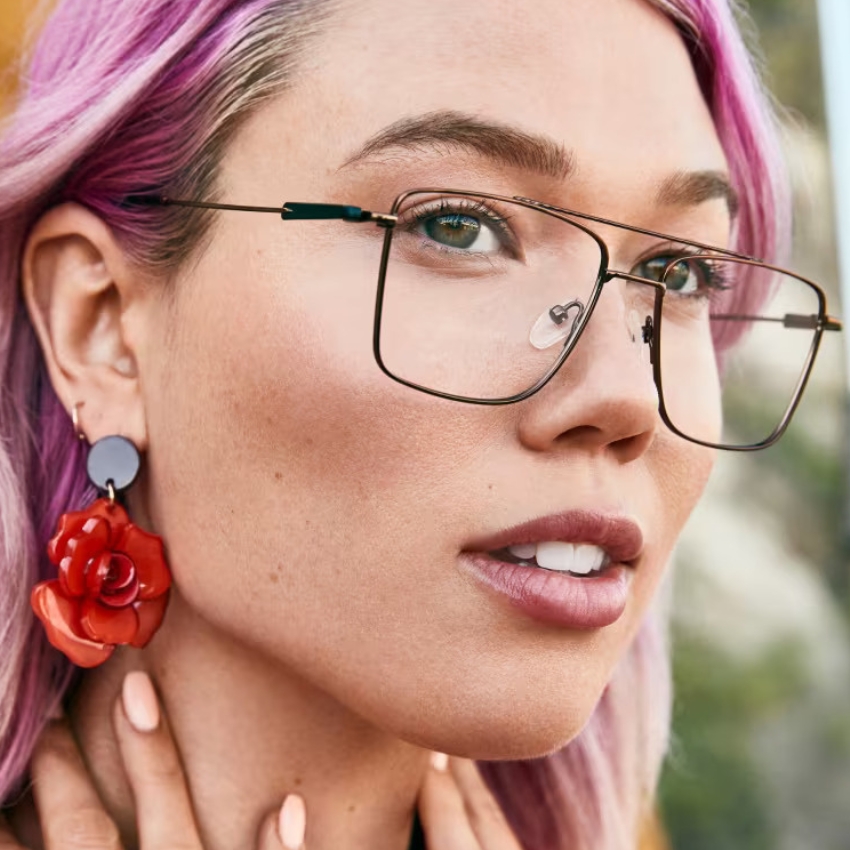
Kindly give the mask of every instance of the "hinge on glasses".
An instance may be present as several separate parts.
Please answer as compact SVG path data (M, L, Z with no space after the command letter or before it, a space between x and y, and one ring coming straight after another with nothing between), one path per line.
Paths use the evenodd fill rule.
M791 328L816 329L819 324L817 316L804 316L792 314L785 314L783 321L784 327ZM820 323L821 329L825 331L841 331L843 326L841 321L830 316L825 316Z
M378 226L385 227L393 227L398 221L398 216L393 214L369 213L370 217L369 220L375 222Z

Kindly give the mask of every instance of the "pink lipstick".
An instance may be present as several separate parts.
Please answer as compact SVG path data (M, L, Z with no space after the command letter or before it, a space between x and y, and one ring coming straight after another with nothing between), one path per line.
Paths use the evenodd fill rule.
M460 566L490 594L500 598L512 609L541 622L570 629L589 630L611 625L621 617L625 609L636 562L643 549L642 532L635 522L614 514L591 511L570 511L527 522L502 532L473 540L464 548L459 559Z

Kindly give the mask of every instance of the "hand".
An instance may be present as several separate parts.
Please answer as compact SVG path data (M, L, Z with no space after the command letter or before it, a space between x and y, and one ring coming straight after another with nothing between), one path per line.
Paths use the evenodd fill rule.
M178 752L148 676L140 671L127 675L113 714L113 723L122 758L135 801L139 850L203 850ZM27 832L28 847L49 850L121 850L119 831L100 800L66 721L54 721L48 726L39 742L32 764L33 796L41 831L41 841ZM277 824L285 819L290 833L299 831L298 819L303 825L303 801L292 794L285 802L286 816L272 812L263 822L256 845L257 850L283 850ZM0 814L0 850L25 850L6 821ZM19 835L25 831L16 818Z
M432 768L428 773L419 796L419 813L429 850L523 850L495 798L484 782L474 762L454 757L449 758L440 752L432 755Z
M136 805L139 850L203 850L179 756L148 675L137 671L128 675L113 715L116 736ZM66 722L60 721L49 724L33 758L32 774L34 800L40 822L43 850L122 850L118 829L103 807ZM522 850L495 800L472 762L435 753L421 788L418 805L428 850ZM309 850L305 842L306 815L303 799L294 793L285 799L282 809L267 815L258 834L257 850ZM6 821L0 815L0 850L24 850Z

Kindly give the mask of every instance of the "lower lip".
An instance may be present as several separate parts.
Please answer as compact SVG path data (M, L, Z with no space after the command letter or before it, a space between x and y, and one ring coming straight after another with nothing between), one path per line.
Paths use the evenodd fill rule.
M499 561L481 552L464 552L460 558L460 563L476 580L509 602L511 607L540 622L575 630L590 630L612 625L621 617L625 610L633 570L622 564L612 564L596 577L580 578L564 573Z

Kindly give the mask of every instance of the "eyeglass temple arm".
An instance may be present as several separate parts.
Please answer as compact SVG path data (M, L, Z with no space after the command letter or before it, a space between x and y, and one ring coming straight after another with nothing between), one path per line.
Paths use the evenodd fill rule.
M831 316L825 316L822 321L815 315L787 314L780 317L774 317L755 315L729 314L715 314L711 316L711 320L735 321L748 322L757 321L782 323L785 328L813 330L821 329L827 331L841 331L843 326L841 321Z
M127 199L130 203L158 206L176 206L189 208L228 211L240 211L279 214L283 220L318 220L323 219L342 220L355 223L372 222L382 226L394 226L397 222L397 216L391 214L375 213L356 206L329 204L287 202L281 207L265 207L221 204L208 202L177 200L159 196L132 196Z

